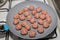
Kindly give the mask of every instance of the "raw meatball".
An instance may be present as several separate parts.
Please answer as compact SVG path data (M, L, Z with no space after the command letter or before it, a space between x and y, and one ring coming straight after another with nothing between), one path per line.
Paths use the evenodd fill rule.
M22 22L21 24L22 26L26 26L27 24L27 22Z
M15 25L19 23L18 19L13 19L13 24L15 24Z
M32 23L36 22L35 21L35 18L31 18L30 21Z
M40 17L41 19L45 19L47 17L43 14L41 14Z
M51 17L47 15L46 18L46 20L50 25L51 21Z
M43 23L44 28L48 28L49 27L49 23L48 22L44 22L44 25Z
M28 16L27 19L29 21L33 18L30 16Z
M41 7L37 7L36 10L38 12L40 12L42 10Z
M29 24L28 24L24 27L29 31L31 28Z
M32 24L32 27L36 29L37 27L38 29L38 23L36 22Z
M32 4L29 8L30 10L34 10L34 6Z
M22 28L21 24L17 24L16 27L17 30L21 30Z
M42 10L42 12L41 13L45 15L48 13L46 10Z
M24 35L26 35L28 33L27 29L23 28L21 30L21 34Z
M16 13L15 15L14 13L14 19L18 19L19 17L20 16Z
M44 22L41 18L40 20L39 18L38 23L42 25Z
M28 7L23 7L25 8L22 10L27 11L29 10Z
M35 15L37 13L36 10L33 10L32 13L32 15Z
M39 32L37 33L43 33L44 32L44 28L42 27L38 27L37 31Z
M51 22L51 18L49 16L47 19L46 17L46 21L50 24Z
M24 13L25 18L26 17L30 15L28 11L27 11L25 12Z
M24 13L23 12L22 10L18 10L18 14L20 15Z
M33 16L38 19L39 18L39 14L38 13Z
M32 30L29 32L29 37L33 38L34 37L36 36L36 32Z
M20 14L19 19L23 21L24 19L25 21L25 17L21 15Z

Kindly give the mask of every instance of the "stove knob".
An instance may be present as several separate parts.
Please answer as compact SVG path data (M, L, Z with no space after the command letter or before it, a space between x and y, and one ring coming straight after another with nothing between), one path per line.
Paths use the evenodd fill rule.
M8 31L8 25L6 24L4 24L4 31Z

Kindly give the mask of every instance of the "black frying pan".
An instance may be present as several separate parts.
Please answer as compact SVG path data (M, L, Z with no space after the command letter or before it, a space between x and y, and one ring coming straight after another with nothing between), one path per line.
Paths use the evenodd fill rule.
M57 15L57 14L50 6L39 1L25 1L23 2L22 2L18 4L11 9L10 10L7 16L7 23L9 27L9 30L15 35L24 39L35 39L43 38L50 34L52 32L54 32L52 31L56 28L57 24L57 20L58 22L57 18L58 20ZM28 35L24 36L23 36L19 33L21 32L16 30L14 25L13 22L13 15L18 12L19 9L23 9L23 7L27 6L31 6L29 5L34 5L36 7L40 6L43 10L47 10L50 16L51 16L52 22L49 27L49 28L43 30L45 30L44 33L40 34L37 33L36 37L32 38L30 38ZM36 30L35 29L35 31L36 31Z

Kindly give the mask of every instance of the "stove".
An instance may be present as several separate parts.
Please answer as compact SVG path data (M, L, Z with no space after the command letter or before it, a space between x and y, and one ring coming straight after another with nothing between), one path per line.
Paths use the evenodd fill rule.
M9 10L19 3L24 1L28 1L26 0L9 0L4 4L6 5L1 6L0 9L0 27L1 25L0 29L1 27L0 36L0 40L28 40L26 39L22 39L14 35L8 30L8 26L6 24L6 18L9 11ZM59 29L55 29L52 33L45 38L44 38L39 40L43 40L43 39L46 40L58 40L60 39L56 39L58 33L59 33L58 30ZM51 5L51 2L50 4L48 0L29 0L32 1L40 1L49 5L55 10L54 6ZM57 31L57 32L56 33L56 31ZM54 39L54 38L55 38L55 39Z

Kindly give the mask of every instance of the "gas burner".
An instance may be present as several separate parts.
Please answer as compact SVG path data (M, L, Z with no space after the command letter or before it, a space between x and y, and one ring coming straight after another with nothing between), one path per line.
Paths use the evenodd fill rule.
M11 6L12 0L0 0L0 12L8 12L9 10L10 8L11 10ZM8 8L4 8L3 6L8 2L9 2L9 4Z
M0 0L0 7L4 6L7 1L8 0Z

